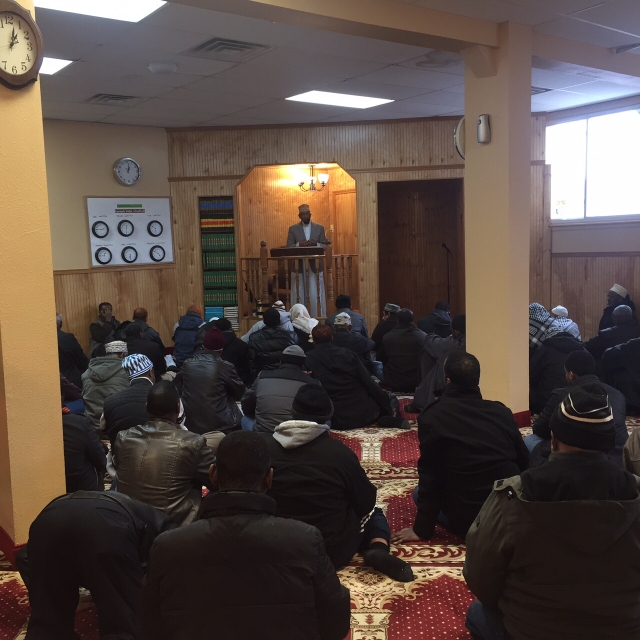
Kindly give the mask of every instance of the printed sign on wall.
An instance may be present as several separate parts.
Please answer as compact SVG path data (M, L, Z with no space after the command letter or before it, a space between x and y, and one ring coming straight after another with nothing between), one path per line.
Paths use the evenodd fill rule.
M173 251L170 198L87 198L87 205L92 263L93 267L132 266L174 262Z

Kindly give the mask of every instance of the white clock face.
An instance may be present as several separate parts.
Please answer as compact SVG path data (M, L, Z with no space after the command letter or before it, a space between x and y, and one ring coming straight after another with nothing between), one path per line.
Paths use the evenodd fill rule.
M112 253L108 248L102 247L97 250L95 254L96 261L100 264L107 264L111 261L112 257Z
M134 247L128 246L123 249L121 256L123 260L127 263L132 263L136 261L138 257L138 252Z
M152 260L156 262L160 262L164 259L166 254L165 250L162 246L156 245L151 248L150 252L150 256Z
M122 220L118 225L118 229L119 233L123 236L128 237L132 235L134 231L134 226L132 222L128 220Z
M154 237L157 237L161 235L163 231L163 226L161 222L157 221L150 221L147 228L149 234Z
M16 14L6 11L0 13L0 67L10 75L19 76L29 71L35 63L37 54L35 37L26 21Z
M94 223L92 227L92 232L94 236L101 239L106 237L109 232L109 227L106 222L100 221Z
M114 169L114 175L117 181L126 186L132 186L139 180L141 173L139 164L134 160L130 158L122 158L115 162Z

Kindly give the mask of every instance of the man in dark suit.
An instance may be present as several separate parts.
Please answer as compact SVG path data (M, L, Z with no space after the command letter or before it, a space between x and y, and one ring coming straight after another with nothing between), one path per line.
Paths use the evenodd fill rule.
M287 247L318 247L323 248L330 243L325 234L325 230L322 225L311 222L311 212L308 204L303 204L298 207L300 223L291 226L288 231ZM326 303L324 289L322 260L317 263L312 260L310 265L309 282L309 292L310 306L309 311L312 317L320 315L326 317ZM303 263L299 261L297 274L292 274L292 304L299 302L306 305L306 276ZM320 289L321 309L317 310L318 290L318 285Z
M62 331L62 324L63 320L62 315L56 314L56 320L57 330L60 373L70 382L82 390L82 373L87 370L89 361L73 333L67 333Z

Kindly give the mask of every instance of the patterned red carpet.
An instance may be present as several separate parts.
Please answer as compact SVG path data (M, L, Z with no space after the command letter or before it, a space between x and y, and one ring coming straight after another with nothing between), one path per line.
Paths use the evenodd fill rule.
M350 640L449 640L471 638L464 626L465 611L473 598L462 577L465 549L461 540L439 528L436 536L427 543L399 545L394 552L411 563L416 580L410 584L395 582L363 566L361 558L357 555L352 564L339 572L341 580L352 592L352 628ZM357 453L367 473L378 489L378 504L387 514L392 530L412 526L415 509L411 494L417 482L416 464L418 455L417 430L405 431L374 428L331 434L346 443ZM0 640L19 640L24 637L29 611L27 592L18 574L9 570L0 554ZM76 615L76 631L83 640L100 640L93 604ZM629 430L640 427L640 418L628 419ZM401 405L407 404L408 399L401 399ZM406 415L415 421L416 415ZM523 436L531 429L523 429Z

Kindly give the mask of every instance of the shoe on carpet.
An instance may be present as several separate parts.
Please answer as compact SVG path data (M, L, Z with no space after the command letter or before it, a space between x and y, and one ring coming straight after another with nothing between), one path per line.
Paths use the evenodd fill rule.
M410 582L414 580L414 576L410 565L404 561L390 553L388 548L378 548L377 543L373 548L367 549L363 554L364 561L365 565L370 567L399 582Z
M420 413L420 409L418 407L411 403L405 405L403 409L405 413L411 413L413 414Z

